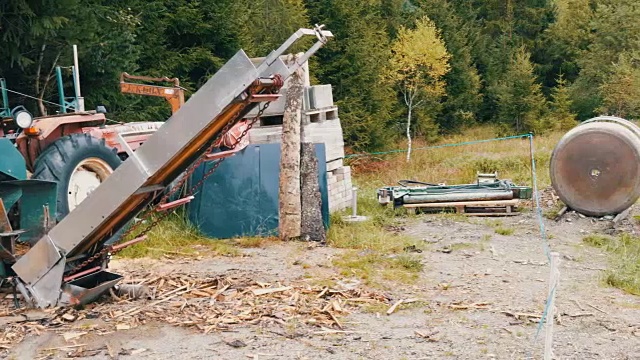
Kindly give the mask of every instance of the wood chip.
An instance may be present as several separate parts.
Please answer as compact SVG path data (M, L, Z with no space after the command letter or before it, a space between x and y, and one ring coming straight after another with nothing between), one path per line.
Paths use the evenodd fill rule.
M401 299L395 303L388 309L386 313L387 315L391 315L396 309L399 305L403 303L404 300Z
M290 286L285 286L287 287L269 288L257 289L253 289L251 290L253 294L257 296L274 293L287 291L292 289L292 287Z
M65 333L62 335L65 341L65 342L69 342L71 340L77 339L81 337L82 336L87 334L87 332L68 332L70 333Z

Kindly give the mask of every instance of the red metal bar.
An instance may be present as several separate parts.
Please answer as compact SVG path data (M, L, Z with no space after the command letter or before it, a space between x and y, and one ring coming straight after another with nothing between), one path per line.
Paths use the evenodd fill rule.
M116 245L111 248L112 251L118 251L129 246L140 242L146 240L147 237L148 236L144 235L143 236L136 238L124 243Z
M211 161L215 160L232 156L236 154L240 149L236 150L232 150L215 153L209 154L208 153L205 157L205 161Z
M68 276L63 279L64 282L68 282L75 279L88 274L92 273L101 269L100 265L95 267L72 275Z
M163 211L171 209L182 205L188 203L195 198L193 197L195 196L189 196L175 201L164 204L159 205L156 209L156 211Z

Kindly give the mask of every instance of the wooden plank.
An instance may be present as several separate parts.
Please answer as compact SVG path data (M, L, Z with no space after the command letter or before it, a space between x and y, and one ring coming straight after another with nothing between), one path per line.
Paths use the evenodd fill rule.
M456 207L460 206L471 207L493 207L516 206L520 200L516 199L512 199L510 200L488 201L453 202L428 203L412 204L404 204L403 206L406 208L428 208L451 207Z
M469 216L488 217L508 216L517 216L521 214L517 212L506 213L506 212L480 213L478 213L468 212L463 215Z

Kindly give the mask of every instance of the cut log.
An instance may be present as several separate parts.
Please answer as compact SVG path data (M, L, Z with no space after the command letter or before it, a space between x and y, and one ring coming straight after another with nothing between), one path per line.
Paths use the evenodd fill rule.
M301 239L305 241L316 241L324 243L326 240L326 234L322 216L322 202L318 179L318 163L312 143L302 143L301 164Z
M283 118L281 150L281 160L279 186L279 238L286 241L300 236L301 211L300 194L300 140L301 118L303 95L302 73L299 69L290 78L290 83L287 93Z

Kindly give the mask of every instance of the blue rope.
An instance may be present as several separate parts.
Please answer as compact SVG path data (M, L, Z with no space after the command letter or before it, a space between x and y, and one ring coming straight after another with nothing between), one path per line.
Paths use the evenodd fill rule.
M533 191L535 198L537 216L539 224L539 228L545 254L548 260L550 266L551 262L550 248L548 241L542 213L542 209L540 205L540 198L537 185L537 174L535 162L535 152L533 142L533 135L529 134L530 147L531 151L531 161L533 181ZM552 288L546 301L545 307L532 342L537 342L540 333L542 329L542 326L548 314L552 297L555 295L556 285L554 284L553 288ZM554 269L550 269L551 272Z
M496 141L515 139L530 137L533 135L529 134L521 134L523 135L518 135L503 137L472 141L448 144L429 146L412 149L412 153L414 151L440 148L461 146L470 145L487 142ZM343 159L358 157L363 157L377 155L382 155L398 153L403 153L409 151L406 149L396 149L398 150L382 151L381 152L363 153L346 155Z

